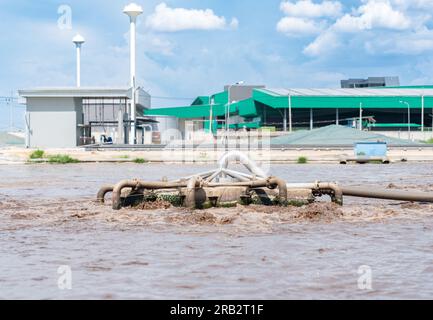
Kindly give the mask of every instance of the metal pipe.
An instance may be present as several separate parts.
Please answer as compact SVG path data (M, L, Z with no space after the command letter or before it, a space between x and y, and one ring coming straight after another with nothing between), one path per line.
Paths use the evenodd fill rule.
M225 171L229 173L233 173L238 175L249 180L254 180L255 177L252 175L247 174L240 172L235 171L228 169L224 169Z
M160 189L172 189L184 187L188 187L186 182L143 182L136 180L123 180L114 186L112 198L112 206L114 210L118 210L122 207L121 198L121 193L124 188L143 189L153 190Z
M173 181L175 182L179 182L192 179L193 177L198 176L202 177L203 178L207 178L213 175L214 173L220 171L218 170L211 170L213 171L208 171L201 173L193 175L180 179Z
M267 178L268 176L256 163L243 153L239 151L232 151L227 153L221 158L219 162L221 170L222 169L227 169L229 164L229 162L240 161L249 171L255 175L260 178Z
M420 192L406 191L384 190L377 189L373 189L369 187L342 187L343 194L346 196L369 198L389 200L405 201L418 202L433 202L433 194L426 193Z
M208 182L208 183L213 181L214 179L220 175L221 175L222 171L221 169L218 170L213 173L213 174L206 178L206 182Z
M196 176L189 180L187 187L185 200L184 201L184 206L188 208L192 208L192 209L196 208L196 188L200 187L202 180L200 177Z
M222 172L231 177L238 180L238 181L242 182L246 182L251 181L251 179L244 177L233 171L224 169L223 168Z
M219 183L210 183L205 186L207 187L227 187L231 186L236 187L242 187L257 188L266 187L270 184L268 180L254 180L256 181L240 182L231 182L223 183L225 182Z
M343 205L343 193L344 195L342 188L338 185L334 183L319 183L318 182L316 191L317 190L322 194L326 194L330 196L332 201L333 202L339 205ZM314 193L315 189L313 189Z
M278 187L279 191L279 195L280 201L287 201L288 197L287 192L287 185L285 181L281 179L275 177L271 177L265 180L258 180L245 182L225 183L215 183L207 184L206 187L229 187L227 186L236 187L247 187L253 189L266 187L270 189L274 189Z
M404 201L425 202L433 202L433 194L425 193L421 192L405 191L394 191L389 190L373 189L370 187L347 187L339 186L335 184L331 183L319 183L315 184L289 184L286 186L290 189L302 188L315 190L322 191L328 189L335 191L336 195L336 202L340 196L346 196L368 198L390 200Z
M114 186L112 185L104 185L99 191L97 195L97 202L101 203L101 204L105 203L105 198L106 194L112 192L114 188Z
M317 182L315 183L309 183L291 184L287 184L287 189L310 189L315 192L319 195L325 194L331 196L332 201L340 205L343 205L343 190L338 184L334 183L327 183Z
M281 203L284 203L288 201L287 187L287 183L283 180L279 178L274 177L270 177L268 181L269 181L269 185L268 188L270 188L274 185L276 185L278 187L279 191L279 199Z

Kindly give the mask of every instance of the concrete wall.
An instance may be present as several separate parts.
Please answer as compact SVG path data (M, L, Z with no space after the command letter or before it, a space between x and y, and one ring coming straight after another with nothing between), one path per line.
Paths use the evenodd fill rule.
M426 141L433 138L433 132L431 131L427 131L423 132L419 131L411 131L410 136L408 131L373 131L373 132L384 135L390 137L415 141Z
M27 113L26 117L28 129L28 146L31 148L70 148L78 146L81 133L77 126L82 123L82 100L78 98L27 98Z
M173 117L156 117L156 120L159 122L157 126L158 130L161 134L161 144L165 144L172 142L170 141L182 139L182 133L184 129L184 120Z

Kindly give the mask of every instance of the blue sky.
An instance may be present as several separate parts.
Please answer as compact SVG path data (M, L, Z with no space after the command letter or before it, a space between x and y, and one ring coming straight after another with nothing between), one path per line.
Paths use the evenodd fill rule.
M137 71L139 84L156 97L190 98L219 91L226 84L241 80L251 84L265 84L270 87L337 87L341 78L389 75L399 75L403 84L422 84L433 83L433 19L429 13L433 5L433 0L354 0L348 1L294 0L290 1L274 0L261 1L257 0L187 0L145 1L135 0L144 8L144 13L139 19L138 34ZM52 86L73 86L75 81L75 53L71 39L78 32L88 40L83 48L82 67L82 86L127 86L129 77L128 19L121 11L128 1L43 0L39 1L19 0L0 0L0 97L22 88ZM61 29L58 25L58 7L66 4L72 9L72 29ZM168 100L153 99L154 107L188 104L188 100L178 99ZM8 114L0 101L0 129L8 124Z

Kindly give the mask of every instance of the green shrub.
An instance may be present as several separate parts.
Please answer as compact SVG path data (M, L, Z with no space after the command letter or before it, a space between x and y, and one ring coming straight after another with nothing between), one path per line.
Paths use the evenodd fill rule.
M68 155L53 155L48 157L48 163L55 164L64 164L79 163L79 160L72 158Z
M29 158L33 160L37 159L41 159L44 158L45 152L42 150L37 150L32 153L31 154Z
M134 163L139 164L144 164L148 162L148 161L142 158L136 158L134 161Z
M308 158L306 157L299 157L297 161L298 164L307 164L308 162Z
M432 138L428 140L425 142L428 144L433 144L433 138Z

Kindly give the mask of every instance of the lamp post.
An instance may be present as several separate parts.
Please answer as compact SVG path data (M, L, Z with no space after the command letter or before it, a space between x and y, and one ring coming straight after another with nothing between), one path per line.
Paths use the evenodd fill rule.
M124 13L129 16L130 20L130 84L132 89L131 110L131 122L132 120L130 135L129 140L130 144L136 144L136 25L137 17L143 13L143 9L138 5L134 3L131 3L124 8Z
M292 96L290 92L288 95L288 103L289 121L289 132L291 132L293 131L292 106ZM284 131L287 131L287 123L286 114L286 110L285 108L284 121Z
M210 108L210 112L209 121L210 119L209 126L209 130L212 135L213 133L213 110L214 100L214 96L212 96L209 98L210 102L209 100Z
M76 56L77 54L76 61L76 65L77 63L76 70L76 77L77 87L79 88L81 85L81 48L83 43L85 43L85 40L81 35L77 34L73 39L73 43L75 44L76 48Z
M409 138L410 140L411 127L410 129L411 119L410 104L406 101L400 101L401 104L403 104L407 105L408 109L408 130Z
M361 131L363 130L363 126L362 122L363 118L363 105L361 101L360 106L360 111L359 126L359 130Z

